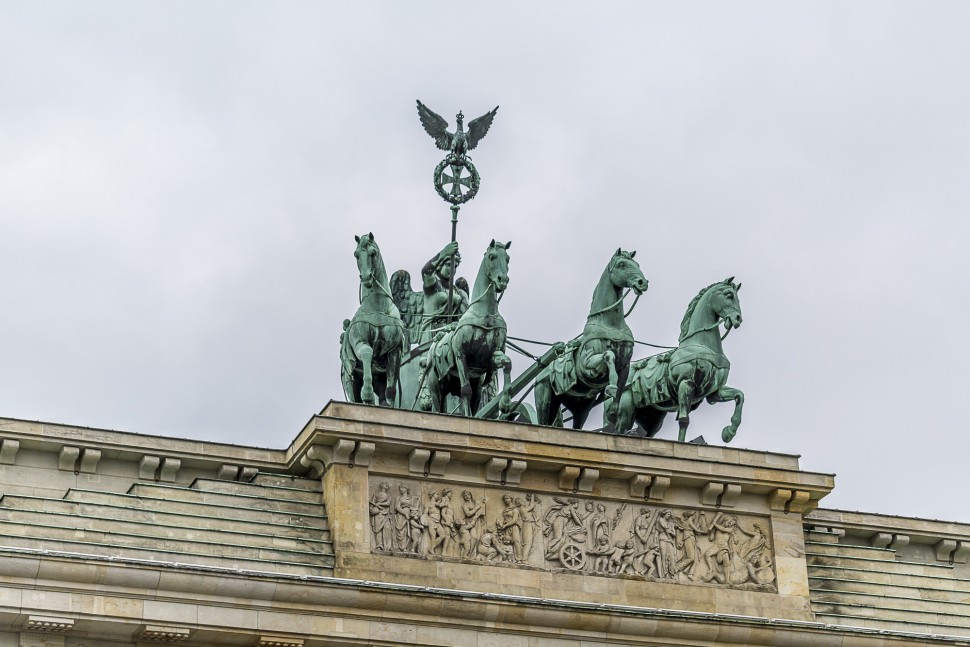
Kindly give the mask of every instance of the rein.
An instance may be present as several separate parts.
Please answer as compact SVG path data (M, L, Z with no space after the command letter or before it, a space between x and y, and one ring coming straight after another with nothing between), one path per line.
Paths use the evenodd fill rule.
M629 287L621 296L618 300L611 305L591 313L587 316L590 317L605 313L613 309L622 303L631 291ZM631 314L639 299L642 294L637 294L633 303L628 311L623 315L624 319L628 317Z
M681 342L697 334L719 328L720 324L725 321L723 317L719 317L714 323L705 327L689 333L679 340ZM733 328L726 328L724 333L720 338L722 342L725 339Z
M490 290L495 291L495 281L489 277L489 283L487 288L480 296L469 302L468 309L469 309L475 304L482 300L486 296ZM496 305L500 304L501 301L505 294L505 292L499 293L496 291L497 296L496 301Z
M391 299L392 303L394 302L394 298L392 294L384 287L383 283L372 278L372 284L376 284L378 289ZM359 303L363 303L363 285L361 281L359 284Z
M485 291L481 295L475 299L470 301L468 305L467 309L469 309L475 304L482 300L489 292L489 291L494 289L494 283L490 280L489 284Z

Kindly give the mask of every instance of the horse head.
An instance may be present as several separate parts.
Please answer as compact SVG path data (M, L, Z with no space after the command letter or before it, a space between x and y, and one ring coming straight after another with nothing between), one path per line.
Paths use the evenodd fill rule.
M483 261L482 268L489 282L494 288L495 292L498 294L502 293L509 283L508 270L509 256L507 252L511 245L511 242L506 243L496 242L493 238L486 251Z
M613 285L621 289L631 288L639 296L648 289L648 282L641 270L639 265L634 259L636 252L627 252L618 248L611 261L609 268L610 279Z
M367 289L374 289L374 284L375 276L381 263L380 256L380 251L375 241L372 233L368 233L362 236L355 236L355 239L358 244L354 253L358 267L361 285Z
M708 286L699 292L690 303L682 321L680 338L680 342L704 330L708 330L718 325L723 320L728 330L739 327L742 321L741 309L738 294L740 284L735 285L732 277L721 281ZM704 322L712 321L711 325Z
M734 285L732 277L714 285L711 289L709 306L718 318L724 321L726 329L736 328L740 327L742 320L741 308L738 293L741 284Z

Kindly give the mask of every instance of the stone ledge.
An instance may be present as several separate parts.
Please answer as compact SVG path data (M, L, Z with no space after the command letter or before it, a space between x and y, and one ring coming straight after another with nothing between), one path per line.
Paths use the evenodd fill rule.
M286 455L285 450L250 447L196 440L184 439L86 427L7 418L0 418L0 436L8 449L0 452L0 460L15 460L18 452L27 449L45 451L58 454L63 447L88 448L93 452L88 456L86 467L96 465L96 451L115 460L129 461L138 464L144 456L168 456L194 466L210 466L214 474L226 463L281 470Z
M806 515L806 522L845 529L867 531L871 533L884 532L891 534L908 535L912 539L948 538L970 540L970 524L938 520L923 519L871 513L819 508Z
M823 526L843 535L847 533L867 539L872 547L889 548L905 553L905 548L921 546L935 556L936 561L946 564L965 564L970 556L970 524L868 513L825 509L817 509L804 516L808 526Z
M438 450L450 453L449 471L458 463L480 466L489 482L503 477L510 484L522 474L510 467L516 460L527 473L560 473L561 489L580 489L608 479L630 480L639 475L661 474L675 484L700 488L712 481L713 475L722 486L718 498L730 504L741 494L765 496L784 488L806 498L791 510L799 512L812 507L835 486L832 475L799 471L796 457L743 450L570 430L331 402L319 416L314 416L288 450L288 463L293 469L310 468L314 474L322 473L322 467L312 467L315 462L325 464L329 455L337 453L340 447L367 444L371 453L400 460L404 473L412 473L422 458Z
M44 592L52 583L63 597L63 603L95 608L93 600L115 595L134 601L151 599L166 600L173 614L183 613L194 618L194 626L218 643L218 635L237 640L240 630L198 620L198 609L234 608L244 598L246 608L272 606L259 612L277 614L281 622L286 616L317 618L324 623L335 617L342 625L347 645L370 645L384 640L367 633L370 613L380 610L382 630L399 627L403 636L407 627L433 626L445 630L436 641L423 640L421 644L436 645L475 644L475 636L529 628L530 645L553 647L588 640L642 644L670 641L679 643L688 634L692 640L763 647L784 644L851 645L855 647L884 647L890 639L898 647L934 644L953 644L953 637L912 632L832 626L824 623L738 615L555 600L322 577L297 577L276 573L242 573L224 569L181 569L171 565L134 560L118 560L44 555L39 551L11 552L0 548L0 594L12 591L7 581L25 576L25 562L59 562L64 576L55 582L34 579L30 589ZM125 625L136 631L138 626L112 615L89 613L84 620L89 628L116 636ZM132 588L123 572L131 570L160 572L159 584L150 588ZM448 642L449 635L463 638L466 642Z

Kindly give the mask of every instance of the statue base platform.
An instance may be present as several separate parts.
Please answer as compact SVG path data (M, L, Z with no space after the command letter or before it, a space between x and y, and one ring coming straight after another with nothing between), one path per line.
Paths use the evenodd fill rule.
M331 402L307 425L291 447L304 467L322 478L325 502L334 536L335 576L535 598L812 621L802 519L835 485L831 475L800 471L797 456L407 411Z

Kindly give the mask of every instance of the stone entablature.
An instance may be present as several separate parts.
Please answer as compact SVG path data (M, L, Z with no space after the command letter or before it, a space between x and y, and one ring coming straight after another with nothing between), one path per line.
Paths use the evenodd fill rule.
M123 492L136 480L148 480L163 483L190 483L197 478L246 481L260 471L277 472L286 471L286 450L265 449L41 422L0 418L0 486L3 494L61 495L68 488L95 484L99 489Z
M481 591L648 606L660 599L678 599L685 610L726 613L749 613L803 620L810 619L801 516L833 487L832 476L799 471L797 457L654 440L330 403L298 436L289 459L322 476L335 544L335 576L392 579L410 584L457 585ZM461 505L482 502L484 517L471 522L465 537L458 522L468 518Z
M806 516L806 527L809 532L830 533L839 538L838 542L892 549L902 556L910 559L942 562L957 566L963 577L970 578L970 566L960 567L967 564L970 557L970 524L933 520L909 518L890 515L836 510L817 510Z
M0 541L0 646L129 647L172 642L193 647L223 646L351 647L392 644L529 646L678 644L709 647L836 644L846 647L967 643L970 582L961 559L970 534L968 525L813 509L834 484L830 475L802 472L794 456L610 436L332 403L282 451L0 419L0 491L10 502L2 522L38 543ZM401 551L396 534L380 536L371 511L382 508L382 482L393 504L395 488L404 483L425 512L433 500L444 527L450 514L468 523L469 515L459 507L466 489L473 503L483 500L484 527L504 536L469 554L470 537L455 537L432 548L430 525L419 518L418 549ZM95 554L68 535L76 530L51 526L44 542L42 515L77 515L76 538L149 534L148 526L170 524L171 533L154 534L170 549L142 558L136 549ZM717 542L709 536L716 519L731 554L757 558L734 573L745 581L710 582L705 556ZM183 541L204 544L259 551L259 559L202 558L172 549ZM253 529L255 488L304 520L295 525L275 511ZM113 517L95 506L114 506L125 497L145 496L145 506ZM311 555L317 545L320 563L286 566L275 554ZM199 501L221 507L226 517L208 519L193 509ZM614 545L640 537L639 562ZM330 525L314 526L312 543L306 526L317 509ZM574 571L562 559L581 551L587 562ZM599 538L608 536L612 555L594 555ZM696 521L693 565L685 527ZM175 527L180 514L191 516L193 526ZM554 543L561 536L575 549L566 553ZM74 487L85 496L59 498ZM243 512L238 529L227 522ZM881 602L853 602L866 595Z

